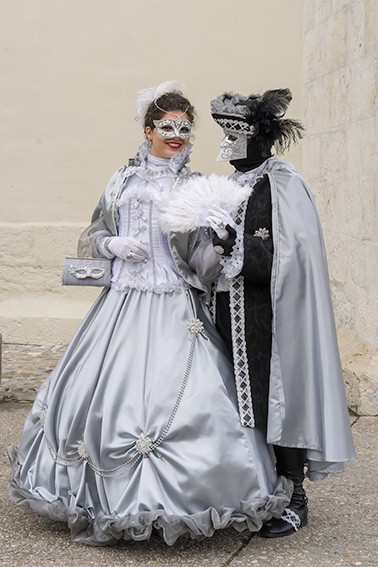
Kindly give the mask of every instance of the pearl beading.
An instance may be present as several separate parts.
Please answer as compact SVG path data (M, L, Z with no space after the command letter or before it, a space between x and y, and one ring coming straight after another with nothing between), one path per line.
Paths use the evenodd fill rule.
M39 415L40 424L44 434L44 438L51 457L58 465L70 467L83 463L87 463L90 468L98 475L102 477L107 478L121 475L126 469L130 468L142 459L147 457L161 445L168 434L177 413L185 391L190 375L196 342L200 334L207 340L203 322L199 318L195 318L188 321L187 326L192 336L184 377L175 403L167 422L157 439L154 441L149 437L143 434L136 440L133 447L134 453L131 458L116 467L106 469L96 466L90 455L83 439L78 442L78 446L73 457L63 456L56 451L53 444L46 434L45 427L47 415L47 400L50 387L54 372L50 376L46 389ZM155 454L160 457L158 453Z

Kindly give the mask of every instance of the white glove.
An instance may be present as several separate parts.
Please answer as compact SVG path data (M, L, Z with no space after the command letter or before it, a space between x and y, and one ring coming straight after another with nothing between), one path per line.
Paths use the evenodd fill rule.
M128 261L134 263L142 262L146 260L149 255L148 248L144 245L128 237L113 237L108 240L106 244L111 253L120 258Z
M229 238L229 234L225 227L228 225L233 226L233 220L230 214L225 210L216 206L209 210L209 214L206 219L210 226L221 240L225 240Z

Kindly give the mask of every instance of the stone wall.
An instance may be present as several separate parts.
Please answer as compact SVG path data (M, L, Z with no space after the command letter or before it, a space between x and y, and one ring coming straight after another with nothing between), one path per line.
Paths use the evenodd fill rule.
M302 147L302 170L314 189L323 226L327 249L336 320L339 327L340 346L350 405L360 413L378 414L377 349L378 343L378 244L377 240L378 218L377 178L378 174L377 146L378 108L377 80L378 76L378 3L374 0L305 0L303 10L302 92L303 118L307 131Z

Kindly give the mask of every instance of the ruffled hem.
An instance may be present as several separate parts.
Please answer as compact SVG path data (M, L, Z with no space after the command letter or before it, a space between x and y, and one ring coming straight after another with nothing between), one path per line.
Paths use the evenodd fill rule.
M13 463L14 472L9 487L9 493L12 500L22 506L29 506L35 513L55 521L62 521L67 523L71 533L72 541L80 543L95 546L115 545L123 539L127 541L131 540L140 541L149 539L155 529L168 545L173 545L180 537L185 536L195 539L210 537L218 530L232 527L239 532L247 530L251 532L258 532L264 523L272 517L280 517L285 507L289 504L291 492L291 483L284 477L279 477L274 490L268 497L249 501L241 501L239 509L225 508L219 511L212 507L192 515L180 516L170 514L164 509L160 509L122 516L101 514L93 518L93 510L70 506L66 498L58 499L50 502L34 497L30 491L23 487L17 478L19 466L16 462L17 450L13 447L8 450L9 457Z

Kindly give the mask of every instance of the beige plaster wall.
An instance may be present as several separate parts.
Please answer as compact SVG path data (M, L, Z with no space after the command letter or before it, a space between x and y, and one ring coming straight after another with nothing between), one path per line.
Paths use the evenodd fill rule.
M303 118L307 126L307 135L302 144L303 170L314 189L326 240L335 313L339 329L341 352L350 404L361 413L378 414L378 271L378 199L377 188L378 166L377 154L378 110L378 3L374 0L334 0L327 2L316 0L306 0L303 4Z
M239 0L232 4L217 0L167 1L97 0L0 0L0 75L2 144L0 175L0 258L2 269L0 321L4 341L43 343L67 342L98 291L60 288L60 272L65 255L75 252L77 236L86 224L110 175L134 153L143 139L139 126L135 121L135 95L139 89L170 79L179 79L187 85L187 93L197 108L199 117L191 168L207 172L228 173L229 166L214 163L222 133L209 116L209 100L227 89L246 93L288 85L295 96L288 115L301 118L301 0ZM287 158L300 167L300 146Z

